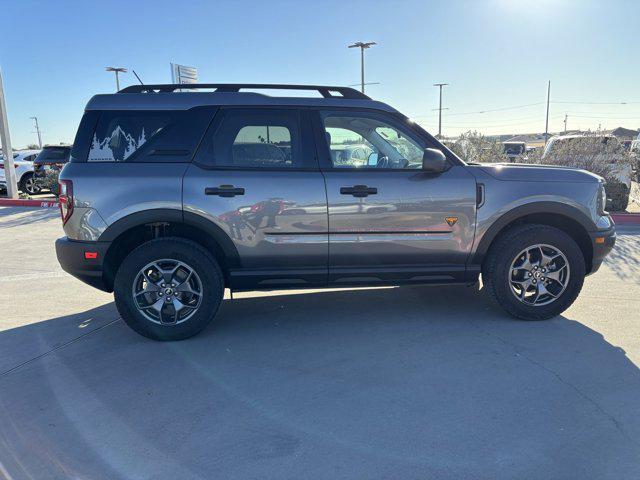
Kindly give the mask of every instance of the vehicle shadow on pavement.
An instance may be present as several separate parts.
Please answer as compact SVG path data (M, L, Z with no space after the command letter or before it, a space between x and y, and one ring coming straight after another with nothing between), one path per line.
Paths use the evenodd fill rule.
M605 261L608 266L613 270L618 277L626 281L632 281L640 283L640 230L636 231L627 231L623 230L618 236L615 246Z
M58 208L41 208L35 209L20 207L5 207L0 210L0 228L6 228L32 224L58 217L60 214Z
M224 301L216 321L200 335L184 342L157 343L138 336L116 318L113 304L0 333L0 340L26 346L46 344L56 328L75 329L84 318L101 319L101 329L61 347L0 377L0 467L16 478L305 478L313 479L364 478L637 478L640 474L639 370L620 349L583 324L563 317L543 322L517 322L488 307L482 293L473 288L443 288L407 287L343 291L287 292Z

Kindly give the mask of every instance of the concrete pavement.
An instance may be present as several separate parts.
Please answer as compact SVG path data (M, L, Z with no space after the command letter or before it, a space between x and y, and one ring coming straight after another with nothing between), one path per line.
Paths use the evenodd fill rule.
M0 248L13 253L0 261L0 300L8 312L0 321L0 478L209 479L498 478L639 478L640 466L640 230L625 229L610 259L600 272L588 278L579 300L562 317L544 322L520 322L490 308L482 292L475 288L437 288L419 287L237 294L224 302L216 322L195 339L176 343L155 343L133 333L119 320L111 296L86 286L58 270L52 240L62 233L56 211L0 208Z

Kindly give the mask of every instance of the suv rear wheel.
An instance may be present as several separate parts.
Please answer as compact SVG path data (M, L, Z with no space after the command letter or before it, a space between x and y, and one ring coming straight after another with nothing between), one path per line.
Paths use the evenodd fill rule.
M585 274L585 264L583 255L579 247L573 239L561 230L543 225L525 225L509 230L493 245L485 262L482 273L483 283L492 301L514 317L527 320L542 320L554 317L562 313L574 302L582 287Z
M40 193L41 188L35 180L33 173L25 173L22 178L20 182L19 189L24 193L31 195Z
M114 285L114 294L117 308L124 321L139 334L155 340L182 340L197 334L209 324L215 315L223 298L224 286L223 277L219 266L211 254L194 242L179 238L168 237L149 241L138 247L129 254L122 263L116 275Z

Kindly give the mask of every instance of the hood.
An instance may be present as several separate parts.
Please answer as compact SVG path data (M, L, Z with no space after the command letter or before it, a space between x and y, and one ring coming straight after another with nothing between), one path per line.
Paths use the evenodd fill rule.
M495 164L482 164L478 166L486 173L499 180L508 181L539 182L560 182L583 183L595 183L604 181L601 177L585 170L574 168L558 166L519 164L503 163Z

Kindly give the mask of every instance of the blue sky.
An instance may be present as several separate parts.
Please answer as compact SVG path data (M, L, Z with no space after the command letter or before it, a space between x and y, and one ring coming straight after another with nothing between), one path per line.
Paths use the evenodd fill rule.
M198 67L201 81L217 82L358 84L359 80L359 52L345 47L356 40L379 42L366 53L367 81L381 83L367 87L369 96L388 102L430 130L437 132L437 90L432 83L448 82L444 95L443 133L451 136L470 129L489 134L543 131L547 80L552 80L552 101L586 103L551 103L550 131L562 130L565 112L569 114L568 128L640 127L640 5L632 0L608 2L583 0L373 1L189 1L119 1L100 2L0 0L0 14L5 31L0 42L0 66L3 70L13 147L22 147L36 140L30 116L38 115L45 143L72 142L85 103L94 94L114 91L114 77L103 69L109 64L135 69L146 83L170 82L170 61ZM132 73L123 75L121 85L136 83ZM497 112L469 113L503 108Z

